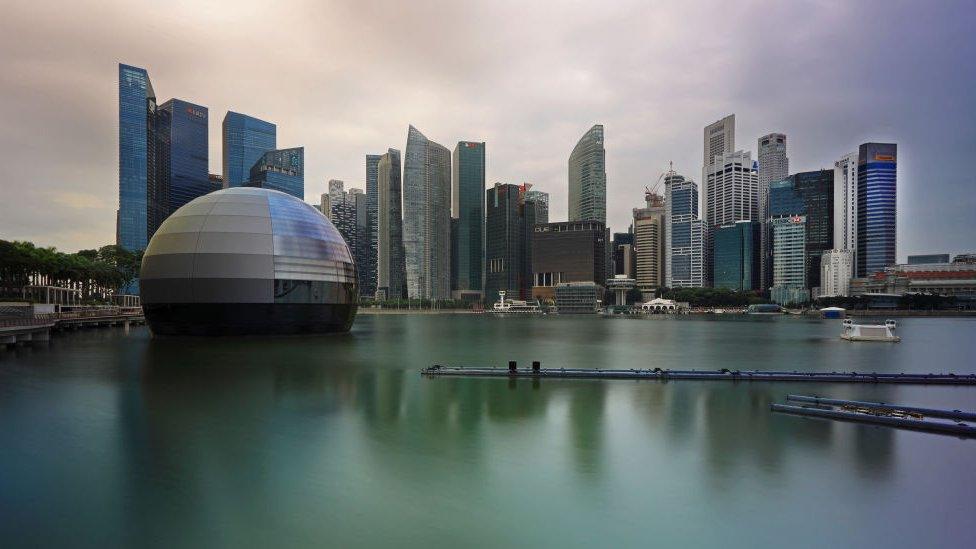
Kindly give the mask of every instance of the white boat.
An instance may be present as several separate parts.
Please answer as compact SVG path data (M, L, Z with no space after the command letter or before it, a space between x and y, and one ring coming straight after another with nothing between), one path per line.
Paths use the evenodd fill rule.
M484 311L488 313L503 314L541 314L543 312L537 303L531 303L521 300L505 300L506 291L499 291L499 301L495 303L491 309Z
M854 324L852 319L845 319L843 322L843 331L840 338L851 341L901 342L901 337L894 335L894 331L897 326L896 322L892 320L886 320L884 325L860 325Z

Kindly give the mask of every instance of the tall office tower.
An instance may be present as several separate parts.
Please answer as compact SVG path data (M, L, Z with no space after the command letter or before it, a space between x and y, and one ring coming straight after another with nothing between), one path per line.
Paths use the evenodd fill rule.
M452 218L456 219L456 249L451 250L456 259L455 265L456 283L453 288L456 298L461 298L463 294L480 295L483 290L483 282L482 278L485 241L484 230L486 220L485 207L485 142L459 141L453 152L452 173L451 212Z
M665 285L670 288L689 287L703 287L705 280L704 267L704 257L707 234L704 222L698 218L698 188L696 183L672 172L665 180L666 227L665 231L666 251Z
M304 200L304 147L281 149L266 152L250 170L250 179L246 185L281 191Z
M740 221L735 223L718 226L715 230L714 239L714 267L713 280L715 288L723 288L739 291L751 291L759 288L759 245L761 224L757 221Z
M560 284L583 282L591 283L602 288L607 281L606 262L607 235L605 224L595 221L578 221L537 224L533 227L532 252L533 289L532 298L549 301L555 300L556 287Z
M854 152L844 155L834 163L834 245L835 249L850 250L856 266L857 236L857 196L858 174L858 152Z
M735 152L735 115L731 114L706 126L703 132L703 145L702 194L703 200L701 218L711 224L708 209L708 198L710 193L708 185L708 175L714 170L715 156L723 157Z
M378 201L377 178L377 166L381 155L369 154L366 157L366 192L369 228L368 237L369 245L367 249L366 265L362 268L366 273L364 279L366 285L361 285L362 290L361 294L365 296L375 296L377 285L377 262L378 230L377 223Z
M524 243L524 221L521 214L520 199L521 190L519 185L497 183L486 191L485 240L485 301L490 304L499 300L499 291L505 291L508 298L519 298L523 293L523 289L527 282L521 279L524 273L522 247Z
M634 246L635 236L633 232L625 233L614 233L612 238L613 260L613 275L622 275L633 280L636 276L636 259L634 251Z
M407 297L407 283L401 209L401 178L400 151L390 148L387 153L380 156L377 162L377 284L376 299L403 299Z
M768 225L773 219L801 216L805 217L806 274L804 279L811 289L820 287L821 259L824 252L834 248L834 170L819 170L808 172L801 172L790 176L784 180L769 184L769 215L766 221ZM775 271L775 258L771 253L767 260L772 262L772 271ZM768 280L770 286L775 282Z
M604 135L604 126L599 124L594 126L581 137L570 155L568 163L568 221L582 221L593 220L606 224L606 187L607 183Z
M549 223L549 193L531 190L532 184L524 182L520 187L521 212L522 220L522 241L520 247L521 254L520 263L522 267L520 298L527 300L532 298L533 275L532 266L533 257L532 248L533 229L536 225Z
M222 148L223 180L224 188L244 186L250 180L250 170L265 153L276 149L276 125L244 114L228 111L222 122Z
M737 151L736 152L714 157L712 165L708 167L705 189L705 220L708 238L705 251L705 275L707 280L706 285L710 282L714 271L713 256L714 245L711 239L717 226L745 220L759 220L759 191L757 165L753 163L749 152Z
M806 217L801 215L777 218L770 221L772 230L773 268L773 283L770 290L771 299L778 304L785 305L806 302L809 298L806 263Z
M860 145L858 155L857 192L857 228L856 277L866 277L881 271L887 266L894 265L896 261L897 144L888 143L867 143Z
M646 207L633 209L634 247L636 255L636 277L637 287L644 293L650 292L665 285L666 275L666 213L664 196L649 192L645 194Z
M771 234L765 225L765 221L768 217L768 185L772 182L784 179L789 175L789 160L787 156L787 142L786 135L781 133L771 133L759 138L757 148L759 192L759 219L762 223L757 251L760 259L760 271L753 274L753 278L759 280L759 289L766 290L766 271L771 268L767 260L771 238Z
M326 217L331 219L331 195L328 193L322 193L320 197L320 202L319 211L323 213Z
M821 288L819 297L848 296L850 280L853 276L853 249L832 249L822 253L821 266Z
M329 218L343 237L355 257L358 244L356 225L357 218L355 196L344 190L344 182L339 180L330 180L328 184L329 192Z
M362 190L357 188L353 188L348 192L354 203L356 232L356 247L353 251L357 267L357 277L359 284L359 296L366 298L373 298L376 291L368 289L368 273L365 268L369 257L370 243L370 232L368 197ZM362 264L364 268L358 268Z
M213 187L209 181L208 116L208 108L178 99L171 99L158 107L158 130L160 146L157 161L157 170L167 190L168 197L167 216L190 201L211 191Z
M408 293L411 298L434 299L449 299L450 295L451 152L441 145L431 141L411 125L409 129L404 163L403 190L404 244L406 254Z
M156 172L156 159L158 144L157 127L157 105L154 91L146 69L119 64L119 207L117 213L116 242L122 248L132 251L145 249L149 238L165 217L168 205L165 189L160 187Z

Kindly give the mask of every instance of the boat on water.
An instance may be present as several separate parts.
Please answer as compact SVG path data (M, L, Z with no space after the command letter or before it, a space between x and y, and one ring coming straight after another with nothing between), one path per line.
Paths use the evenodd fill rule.
M894 331L897 325L894 320L886 320L883 325L862 325L854 324L852 319L845 319L843 323L843 330L840 338L850 341L895 342L901 342L901 337L894 335Z
M543 312L538 303L532 303L522 300L505 300L506 291L499 291L499 300L494 304L492 308L485 311L486 313L501 314L542 314Z

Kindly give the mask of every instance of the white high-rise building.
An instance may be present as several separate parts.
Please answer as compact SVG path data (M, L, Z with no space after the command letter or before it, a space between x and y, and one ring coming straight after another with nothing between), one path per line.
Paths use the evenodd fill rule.
M709 192L707 175L713 170L716 156L722 156L733 153L735 149L735 115L731 114L705 127L703 134L703 144L702 193L703 197L701 219L708 220L708 200Z
M856 265L857 241L857 197L858 175L858 152L854 151L843 156L835 162L834 175L834 187L833 236L834 248L841 250L851 250L852 260Z
M779 133L770 133L759 138L757 146L759 193L759 219L763 224L760 233L760 286L761 290L766 290L766 281L772 277L769 271L772 267L769 260L771 241L771 234L765 222L769 217L768 195L770 183L788 178L789 172L789 160L787 154L787 139L785 134Z
M821 288L820 297L848 296L850 281L853 275L853 257L854 253L852 249L831 249L823 253L821 263Z
M750 151L737 151L716 157L706 173L705 220L707 225L711 226L735 223L739 221L758 220L758 172L752 160Z

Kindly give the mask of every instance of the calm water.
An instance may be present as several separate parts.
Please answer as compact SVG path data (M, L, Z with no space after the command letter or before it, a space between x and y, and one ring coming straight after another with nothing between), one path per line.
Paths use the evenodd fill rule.
M770 414L767 407L791 392L976 410L975 388L566 380L424 379L417 370L432 363L471 365L540 359L545 366L664 367L976 372L976 319L907 319L900 321L901 344L846 343L838 339L840 322L790 318L492 318L466 315L398 316L360 316L351 334L309 338L202 340L153 340L146 329L106 329L59 336L47 347L0 351L0 546L188 546L607 547L955 547L971 545L976 503L976 441Z

